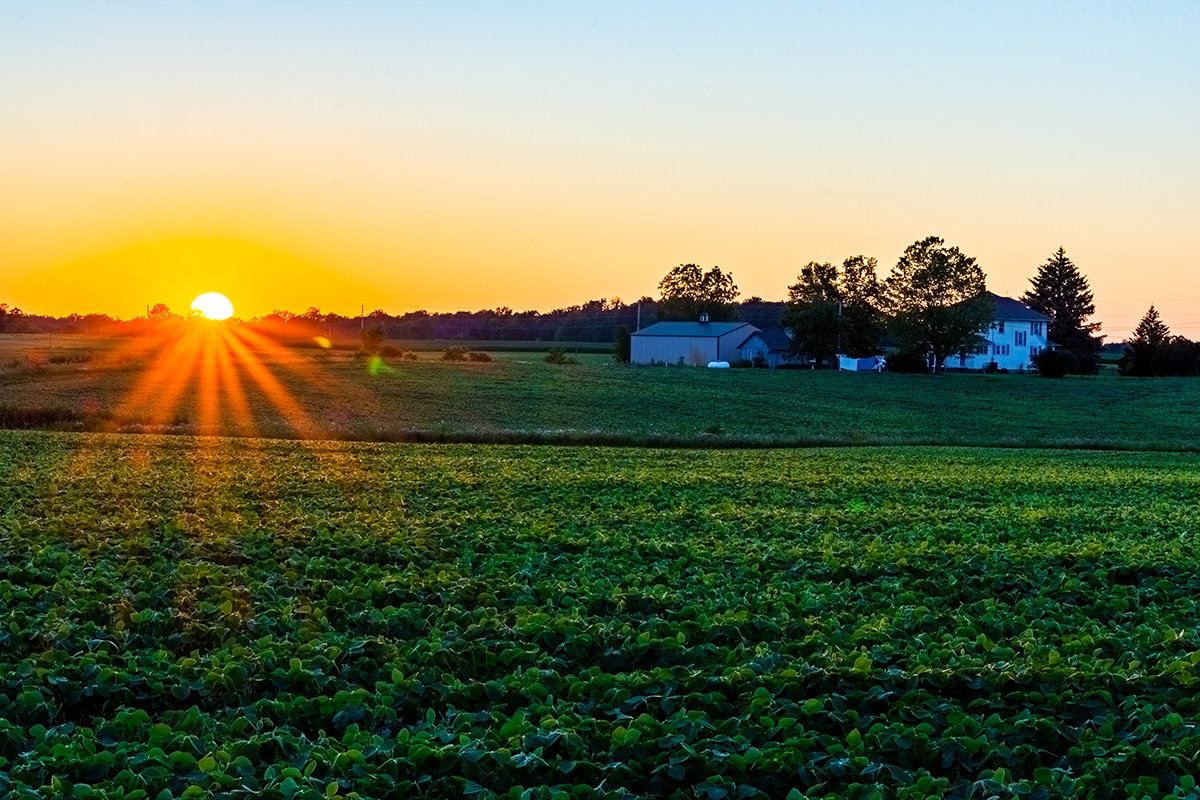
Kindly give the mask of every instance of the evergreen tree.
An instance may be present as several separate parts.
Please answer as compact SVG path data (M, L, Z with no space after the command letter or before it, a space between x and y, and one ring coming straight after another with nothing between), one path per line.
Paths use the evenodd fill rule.
M631 336L627 327L623 325L616 327L614 338L614 360L620 363L629 363L631 359Z
M1119 374L1131 376L1154 376L1154 358L1159 349L1170 341L1170 331L1152 304L1137 326L1132 337L1128 340L1118 365Z
M1032 286L1020 299L1032 309L1051 317L1048 332L1049 340L1074 355L1077 363L1075 371L1082 374L1095 374L1098 370L1099 355L1103 337L1093 335L1100 327L1100 323L1090 323L1086 321L1095 311L1093 296L1086 279L1066 255L1062 246L1038 269L1038 274L1030 280Z

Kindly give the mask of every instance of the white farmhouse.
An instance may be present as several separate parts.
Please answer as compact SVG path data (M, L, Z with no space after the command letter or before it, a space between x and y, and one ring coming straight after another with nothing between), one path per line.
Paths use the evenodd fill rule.
M1048 339L1048 326L1051 318L1032 309L1017 300L989 293L994 303L993 321L991 326L984 334L985 342L973 353L951 357L946 360L946 368L983 370L990 363L996 363L996 368L1014 371L1029 370L1033 368L1032 358L1050 346Z
M702 366L714 361L736 361L739 357L738 347L751 334L758 331L757 327L745 322L709 322L705 314L699 322L659 322L630 335L630 361L634 364L656 364Z

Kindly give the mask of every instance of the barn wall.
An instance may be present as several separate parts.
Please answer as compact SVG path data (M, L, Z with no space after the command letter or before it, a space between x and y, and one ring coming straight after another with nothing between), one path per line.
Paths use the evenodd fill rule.
M637 364L665 363L671 365L676 364L682 355L685 364L693 366L705 366L709 361L718 360L717 337L633 336L631 339L631 362ZM736 344L729 347L736 359ZM735 337L722 337L730 340Z

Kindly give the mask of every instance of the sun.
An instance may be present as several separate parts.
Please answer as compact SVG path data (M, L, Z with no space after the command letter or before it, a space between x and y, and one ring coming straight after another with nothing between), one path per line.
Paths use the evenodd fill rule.
M232 316L234 311L231 301L223 294L216 292L208 292L200 295L191 302L191 309L197 312L206 319L215 320L225 320Z

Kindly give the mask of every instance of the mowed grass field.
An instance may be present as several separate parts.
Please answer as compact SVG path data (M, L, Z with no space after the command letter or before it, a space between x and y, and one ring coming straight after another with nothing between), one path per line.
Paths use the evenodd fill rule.
M323 797L688 798L1196 797L1193 769L1200 746L1200 540L1200 455L942 448L711 450L391 444L0 431L0 791L11 797L319 798Z
M826 372L629 367L586 353L578 365L558 366L544 363L539 353L506 353L494 363L445 363L427 359L371 365L343 352L267 349L222 366L214 356L187 358L159 348L126 358L9 369L0 376L0 426L350 439L738 446L814 444L926 444L1200 450L1200 380L1072 377L1053 381L1033 375L905 375Z

